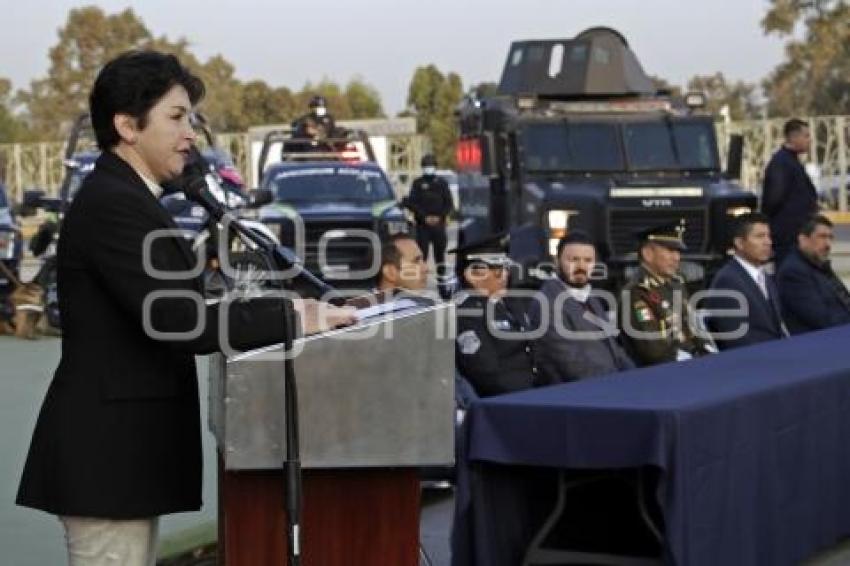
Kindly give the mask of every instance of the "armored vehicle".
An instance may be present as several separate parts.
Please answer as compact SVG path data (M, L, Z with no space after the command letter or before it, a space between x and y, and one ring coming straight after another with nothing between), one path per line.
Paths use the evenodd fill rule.
M460 241L471 241L489 233L530 225L540 227L548 244L542 259L553 252L559 238L569 230L581 229L592 235L608 268L608 283L622 282L637 262L635 233L654 225L683 220L688 251L683 254L683 272L690 281L703 279L726 255L731 217L755 209L756 197L730 180L740 176L740 139L732 140L728 172L722 172L713 117L701 111L705 98L696 92L679 98L658 90L621 34L610 28L591 28L572 39L517 41L511 45L496 95L485 99L469 96L458 109L460 136L457 152L461 220Z

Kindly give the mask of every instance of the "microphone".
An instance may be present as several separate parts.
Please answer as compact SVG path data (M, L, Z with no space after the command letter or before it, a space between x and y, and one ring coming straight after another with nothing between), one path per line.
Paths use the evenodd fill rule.
M253 251L261 250L270 255L278 266L286 270L291 269L295 271L294 279L299 280L315 290L320 297L329 294L336 293L336 289L326 283L305 268L299 257L292 250L269 239L265 236L243 225L209 190L209 182L217 182L205 165L206 161L193 144L190 150L190 159L184 169L183 191L187 199L202 206L215 221L228 227L240 236ZM332 298L330 303L339 302Z
M192 175L183 183L183 191L187 199L201 205L210 215L217 222L227 221L233 222L237 219L228 212L222 203L212 195L209 189L209 174L202 176L196 175Z

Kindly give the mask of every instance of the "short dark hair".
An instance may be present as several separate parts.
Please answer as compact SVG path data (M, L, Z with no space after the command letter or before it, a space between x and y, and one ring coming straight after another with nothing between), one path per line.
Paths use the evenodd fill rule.
M746 238L749 234L755 224L770 224L769 219L765 214L758 212L751 212L739 216L735 218L732 229L732 239L739 238Z
M783 134L786 139L790 138L791 135L809 127L808 123L804 121L797 118L793 118L785 122L783 129Z
M562 251L567 245L574 244L583 244L593 246L595 249L595 244L590 235L583 231L579 230L571 230L559 240L556 251L556 258L560 258Z
M799 229L798 234L807 236L811 236L818 226L821 225L825 226L829 228L833 228L833 222L825 216L820 214L816 214L808 217Z
M376 278L380 282L383 276L383 267L386 265L392 265L398 268L401 266L402 254L395 243L404 240L416 241L412 235L407 233L399 233L382 240L380 252L381 256L380 267Z
M119 144L120 138L113 121L115 114L127 114L137 119L140 129L146 127L149 110L175 85L183 85L193 106L202 99L205 93L205 87L201 79L193 74L173 55L150 50L135 50L121 54L107 63L98 74L89 97L91 121L98 147L105 151Z

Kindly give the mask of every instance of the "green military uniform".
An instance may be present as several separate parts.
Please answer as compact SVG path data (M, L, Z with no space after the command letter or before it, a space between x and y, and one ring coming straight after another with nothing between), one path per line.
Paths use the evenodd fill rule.
M630 326L624 329L624 337L627 341L634 358L639 365L645 366L677 360L681 356L680 350L694 357L702 355L711 351L710 344L693 333L691 329L688 296L683 280L677 276L666 280L642 266L633 280L624 287L624 295L627 301ZM642 333L651 333L655 336L636 336L632 329Z
M635 277L623 288L624 310L621 319L623 330L623 338L634 359L641 367L700 356L714 351L711 343L693 333L695 321L691 315L688 303L689 299L684 280L677 275L667 278L654 273L642 264ZM686 249L683 239L684 225L676 223L651 228L638 234L642 246L651 242L679 251Z

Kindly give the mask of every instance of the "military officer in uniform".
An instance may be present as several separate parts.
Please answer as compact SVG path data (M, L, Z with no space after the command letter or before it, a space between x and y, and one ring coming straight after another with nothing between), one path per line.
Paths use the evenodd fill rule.
M530 327L522 304L506 295L510 261L506 253L508 236L495 236L456 249L458 270L465 289L456 296L457 305L456 365L459 371L471 384L479 396L488 396L520 390L539 385L531 342L522 334Z
M636 362L643 367L666 362L686 360L716 351L708 339L698 335L696 320L691 315L684 281L678 273L682 253L686 248L683 239L685 226L684 221L651 228L638 234L640 267L635 278L623 288L622 336Z

